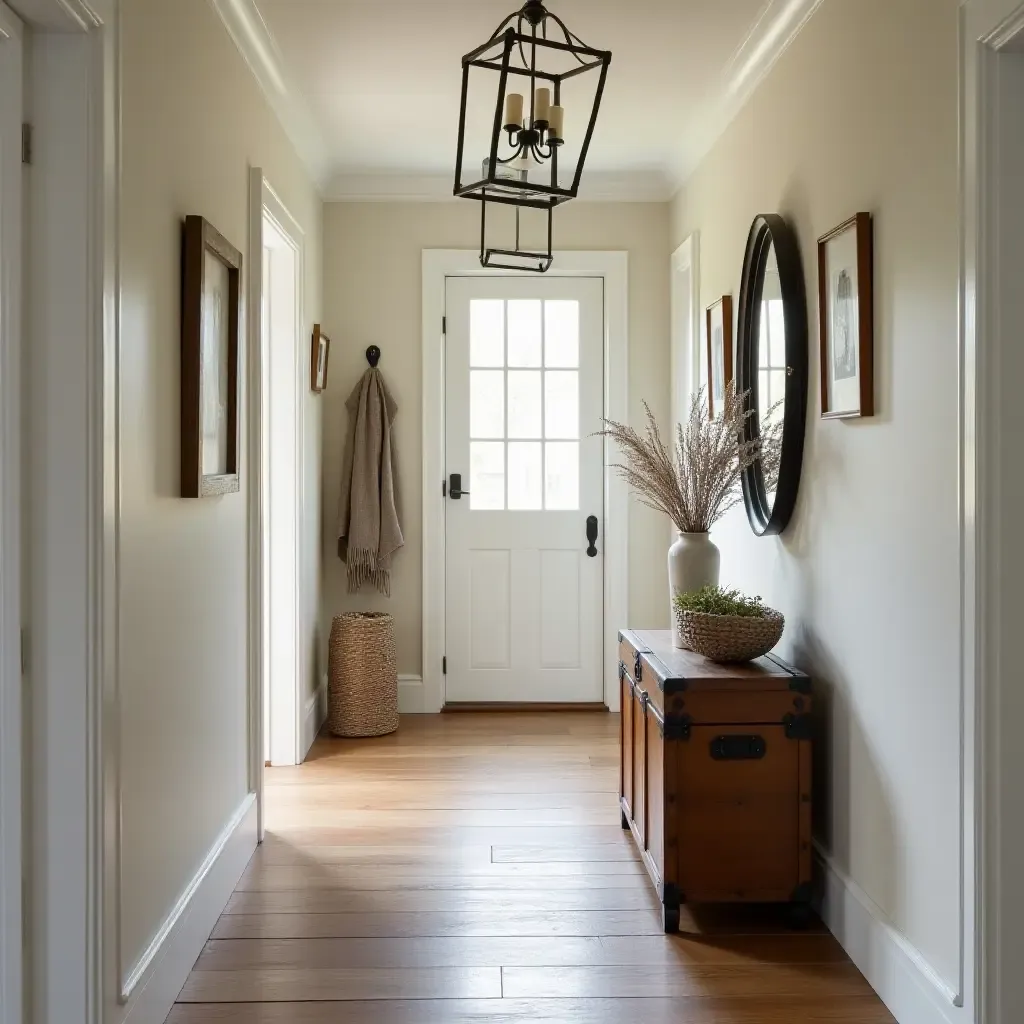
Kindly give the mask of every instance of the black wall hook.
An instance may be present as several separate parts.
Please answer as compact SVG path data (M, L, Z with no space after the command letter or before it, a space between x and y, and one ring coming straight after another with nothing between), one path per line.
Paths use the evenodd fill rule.
M376 368L381 356L381 351L379 347L375 345L372 345L366 349L366 357L368 362L371 367Z

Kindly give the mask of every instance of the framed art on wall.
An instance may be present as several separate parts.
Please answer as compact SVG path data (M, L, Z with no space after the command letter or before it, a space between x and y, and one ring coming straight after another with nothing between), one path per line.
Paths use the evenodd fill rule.
M726 386L733 378L733 304L731 295L726 295L707 308L706 315L707 324L706 331L707 358L708 416L713 420L723 409L725 398Z
M330 338L323 333L319 324L315 324L313 330L311 356L311 388L314 393L321 393L326 388L327 382L328 365L330 350Z
M213 226L200 216L187 216L183 230L182 330L181 349L181 492L183 497L203 497L239 491L239 344L241 255Z
M822 418L852 418L874 416L873 343L873 223L870 213L859 213L818 240L821 395Z

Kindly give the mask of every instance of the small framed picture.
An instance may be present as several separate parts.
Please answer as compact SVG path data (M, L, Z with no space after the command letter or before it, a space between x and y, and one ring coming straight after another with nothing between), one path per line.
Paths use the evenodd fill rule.
M311 355L311 388L314 393L319 393L323 392L327 384L328 365L331 341L328 336L323 333L319 324L315 324L313 329Z
M714 420L724 409L726 386L733 378L733 304L731 295L726 295L706 309L706 319L708 409L709 419Z
M852 418L874 416L873 343L873 223L870 213L859 213L821 238L818 243L821 395L822 418Z
M183 229L181 351L181 492L183 497L203 497L239 491L239 344L241 255L213 226L200 216L187 216Z

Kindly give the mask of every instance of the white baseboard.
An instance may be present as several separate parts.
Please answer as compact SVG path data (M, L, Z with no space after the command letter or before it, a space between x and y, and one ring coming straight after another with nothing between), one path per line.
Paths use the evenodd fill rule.
M398 682L399 710L400 714L420 714L427 713L424 684L421 675L399 675Z
M308 698L304 711L302 733L302 746L300 762L304 761L315 739L326 720L327 714L328 680L325 675L317 691Z
M428 713L422 676L418 675L398 675L398 687L399 709L400 714L419 714ZM317 725L317 731L326 719L327 711L328 679L325 675L321 688L322 715ZM309 711L307 707L307 720L309 716ZM313 743L311 737L309 744Z
M900 932L878 904L858 885L836 866L828 854L816 844L816 852L823 869L825 890L821 913L826 925L900 1024L965 1024L964 1011L956 1005L959 998L955 990L944 981L914 945Z
M125 1024L163 1024L188 976L237 884L257 845L257 811L255 794L248 794L212 847L200 868L137 966L123 984L121 1013L118 1019Z

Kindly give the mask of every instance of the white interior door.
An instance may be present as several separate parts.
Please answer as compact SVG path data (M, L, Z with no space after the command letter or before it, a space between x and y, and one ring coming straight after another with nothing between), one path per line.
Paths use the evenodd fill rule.
M603 282L600 278L448 278L446 289L446 663L445 698L447 703L582 703L603 701L601 640L603 623L603 439L593 435L602 428L604 343ZM587 537L589 516L596 517L597 537L592 548Z
M264 274L263 319L265 361L263 421L264 549L263 605L264 609L264 759L275 766L298 764L302 759L299 670L299 478L300 456L299 425L300 364L299 315L300 274L297 243L280 223L267 215L263 224L263 252Z
M21 371L22 220L23 216L21 145L23 76L21 24L9 9L0 1L0 1020L13 1021L22 1019L22 745L21 590L22 586L20 509L21 505L20 411Z

